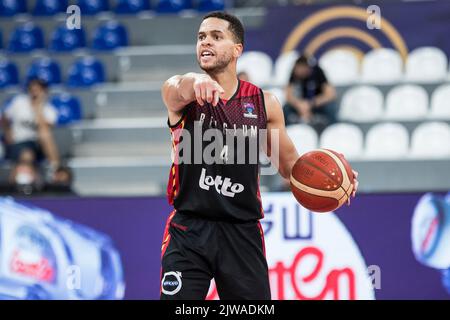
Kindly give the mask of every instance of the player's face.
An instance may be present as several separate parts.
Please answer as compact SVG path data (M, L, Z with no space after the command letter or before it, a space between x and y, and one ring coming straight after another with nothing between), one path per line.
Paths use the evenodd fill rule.
M233 59L237 59L240 55L242 51L242 45L234 43L234 38L232 33L228 28L230 22L217 18L209 18L204 20L200 26L197 39L197 58L200 68L209 73L215 73L220 72L228 66Z

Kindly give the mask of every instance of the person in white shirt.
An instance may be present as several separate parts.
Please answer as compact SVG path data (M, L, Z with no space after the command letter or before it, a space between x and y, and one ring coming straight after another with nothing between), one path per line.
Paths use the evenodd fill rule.
M22 94L18 95L8 104L3 112L1 121L4 135L4 141L6 145L6 154L9 159L16 163L21 161L24 153L30 151L34 154L34 159L37 163L46 158L52 167L57 167L59 164L59 157L57 148L53 138L51 130L57 119L57 112L53 106L48 102L48 86L46 82L40 79L31 79L27 86L27 94Z

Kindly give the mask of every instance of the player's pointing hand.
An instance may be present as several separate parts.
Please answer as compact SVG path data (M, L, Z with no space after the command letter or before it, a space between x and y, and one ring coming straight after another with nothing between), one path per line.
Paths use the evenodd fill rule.
M211 103L214 107L218 104L220 97L224 92L224 89L214 80L210 76L206 75L199 75L195 81L193 86L195 94L195 97L198 103L202 106L206 103Z

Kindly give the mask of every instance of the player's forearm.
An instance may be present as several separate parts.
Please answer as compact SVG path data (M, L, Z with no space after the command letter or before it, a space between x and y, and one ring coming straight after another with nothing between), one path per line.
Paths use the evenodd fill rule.
M292 169L294 165L298 158L298 155L297 152L295 157L290 157L280 162L279 171L280 175L284 178L289 180L291 175Z
M177 112L182 110L187 104L195 100L195 92L193 86L196 79L200 74L192 73L188 73L183 75L177 75L170 78L165 82L162 89L163 95L163 99L168 109L173 112Z

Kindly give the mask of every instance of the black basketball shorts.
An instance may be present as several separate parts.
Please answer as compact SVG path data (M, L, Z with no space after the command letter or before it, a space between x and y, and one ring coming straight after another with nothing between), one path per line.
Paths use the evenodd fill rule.
M206 298L210 284L211 278L215 280L218 295L221 300L271 300L270 292L267 262L265 256L265 249L263 231L259 221L244 222L240 223L208 220L173 211L168 218L162 246L161 299L202 300Z

